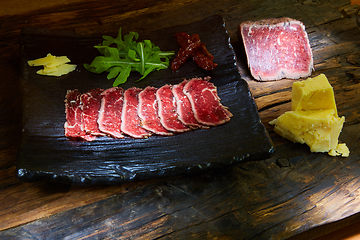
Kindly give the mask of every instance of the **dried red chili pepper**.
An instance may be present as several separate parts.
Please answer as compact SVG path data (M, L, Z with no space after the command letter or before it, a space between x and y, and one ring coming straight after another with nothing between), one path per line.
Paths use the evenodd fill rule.
M180 46L181 47L188 43L189 39L190 39L190 35L186 34L188 33L181 32L180 33L176 33L175 36L177 42Z
M192 34L188 40L189 41L184 41L184 45L182 45L178 52L176 57L175 58L172 63L172 69L173 71L177 71L179 67L185 63L189 57L193 55L193 54L201 45L200 39L198 34Z
M195 52L195 53L193 56L193 60L202 68L206 70L210 70L214 69L217 65L217 64L213 62L214 57L208 51L205 46L205 44L202 44L199 50Z
M215 68L217 64L213 62L214 57L210 54L206 48L205 44L201 42L198 34L193 34L190 36L186 33L181 32L176 34L175 35L176 41L180 46L180 50L175 58L172 63L172 70L177 71L181 65L185 63L189 57L192 57L195 62L202 68L206 70L211 70Z

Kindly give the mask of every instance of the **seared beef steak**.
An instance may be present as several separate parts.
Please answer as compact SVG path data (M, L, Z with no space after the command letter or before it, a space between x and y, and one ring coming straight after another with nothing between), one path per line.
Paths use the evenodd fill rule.
M274 80L278 80L284 78L296 79L310 76L313 69L313 60L312 51L309 43L308 36L303 23L297 20L289 18L276 18L257 21L247 21L240 24L240 31L246 53L248 65L252 75L255 79L263 81Z

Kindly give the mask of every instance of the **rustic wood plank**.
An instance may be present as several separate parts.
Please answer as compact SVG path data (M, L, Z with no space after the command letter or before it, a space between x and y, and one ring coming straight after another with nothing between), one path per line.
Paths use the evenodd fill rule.
M109 197L115 194L120 194L130 190L137 185L130 187L127 185L108 187L95 187L81 188L79 187L53 183L49 184L45 183L37 183L33 184L29 183L21 184L17 183L8 190L3 192L0 198L0 202L7 203L7 208L1 211L0 217L2 220L0 224L0 230L12 227L46 217L66 210L75 208L95 202ZM13 176L15 171L12 171L11 175ZM27 198L23 199L24 195Z
M66 236L72 238L91 236L98 238L110 237L124 239L129 236L139 239L145 239L149 237L170 237L186 239L188 237L227 237L237 239L241 236L245 239L283 239L291 236L295 233L346 217L358 212L360 207L355 200L358 196L360 176L351 173L346 169L357 167L360 172L360 165L351 164L359 161L359 147L355 142L360 139L359 123L345 129L341 139L347 142L352 152L351 157L346 159L331 157L324 154L310 153L307 147L299 144L287 143L278 148L275 156L264 161L244 163L238 166L196 176L180 177L139 185L134 189L85 206L54 215L53 217L36 221L18 228L1 232L0 236L29 234L40 239L44 236L54 239ZM285 230L291 227L292 233ZM61 230L66 228L66 233Z
M40 0L36 0L25 2L21 0L14 0L9 2L5 1L1 1L0 4L0 16L8 16L15 15L28 14L29 12L36 11L40 9L43 9L57 7L60 5L67 5L73 3L80 2L83 0L62 0L54 2L55 1L47 1L45 2Z

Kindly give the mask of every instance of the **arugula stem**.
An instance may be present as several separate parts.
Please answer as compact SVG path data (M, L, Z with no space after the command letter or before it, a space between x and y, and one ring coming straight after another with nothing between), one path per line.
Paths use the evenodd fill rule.
M111 64L113 66L131 65L136 65L140 66L143 64L140 62L136 62L120 61L107 61L107 63ZM147 63L144 63L145 68L147 65L152 66L158 66L165 67L169 66L163 63L145 62Z
M145 71L145 62L144 51L143 44L141 42L139 43L140 47L141 63L141 72L140 70L141 75L143 75Z

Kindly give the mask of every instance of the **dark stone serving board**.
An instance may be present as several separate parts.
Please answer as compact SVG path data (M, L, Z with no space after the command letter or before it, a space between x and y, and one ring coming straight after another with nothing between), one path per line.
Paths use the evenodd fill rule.
M82 65L90 62L99 53L92 47L102 42L101 35L84 36L69 32L57 32L41 29L23 29L21 41L22 75L21 81L23 93L23 130L20 150L18 156L17 175L23 181L47 180L79 185L116 184L130 181L192 173L207 169L214 169L242 162L260 160L270 157L273 152L272 142L258 115L257 108L246 82L240 77L236 63L236 58L228 36L223 18L219 14L198 22L159 30L152 32L141 32L139 40L150 39L164 51L174 50L176 53L179 48L173 35L178 32L198 33L210 52L214 55L217 68L212 71L201 70L191 59L174 74L170 69L153 72L142 81L136 82L140 75L132 73L128 81L121 87L125 89L135 86L143 88L150 85L156 87L166 84L176 84L186 78L211 76L211 80L217 87L222 104L228 107L233 116L230 122L223 125L169 136L152 136L146 139L136 139L128 137L121 139L113 139L109 137L101 137L92 142L71 141L64 136L65 109L63 105L67 89L78 89L81 93L94 88L111 88L113 80L106 80L106 74L96 74L88 72ZM58 56L66 55L77 66L77 70L67 75L59 77L51 77L36 75L37 67L29 67L26 61L45 56L48 53ZM116 37L117 28L111 36Z

